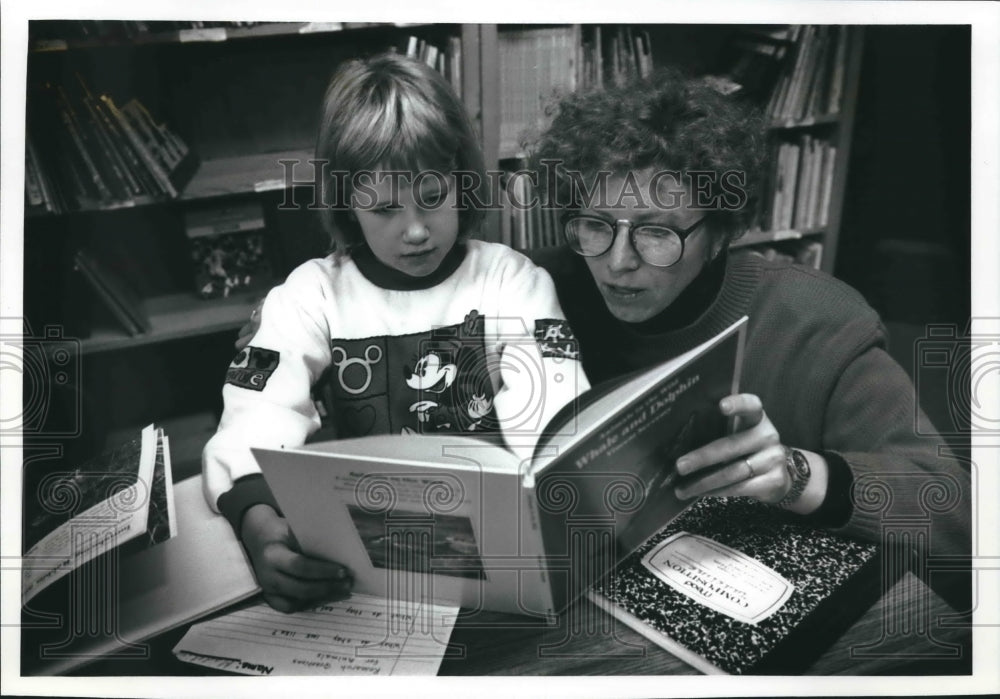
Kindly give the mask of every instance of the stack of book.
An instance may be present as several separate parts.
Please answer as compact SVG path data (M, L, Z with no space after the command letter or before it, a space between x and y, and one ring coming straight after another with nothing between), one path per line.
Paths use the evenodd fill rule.
M827 223L837 149L826 139L819 136L804 134L794 141L781 142L778 146L775 159L776 167L771 187L769 228L773 231L797 230L801 231L824 227Z
M174 198L197 166L197 159L179 136L152 116L142 103L133 98L120 107L109 94L95 95L78 73L75 79L65 84L49 82L41 86L28 119L29 127L27 152L26 195L29 203L50 212L78 209L114 208Z
M500 242L522 251L558 245L564 243L560 219L561 210L543 205L539 191L527 173L527 162L523 159L512 159L501 163L507 168L502 183L503 190L501 220L501 233Z
M841 98L844 92L849 34L847 27L832 25L820 26L810 25L792 27L792 40L795 46L795 61L788 62L778 85L768 105L768 114L778 122L794 122L839 113Z

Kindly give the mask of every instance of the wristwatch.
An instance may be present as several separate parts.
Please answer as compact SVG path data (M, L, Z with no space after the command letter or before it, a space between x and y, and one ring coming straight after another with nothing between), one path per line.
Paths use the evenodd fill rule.
M791 489L778 504L781 507L786 508L795 503L802 494L809 480L811 473L808 461L803 453L790 447L785 447L786 469L792 481Z

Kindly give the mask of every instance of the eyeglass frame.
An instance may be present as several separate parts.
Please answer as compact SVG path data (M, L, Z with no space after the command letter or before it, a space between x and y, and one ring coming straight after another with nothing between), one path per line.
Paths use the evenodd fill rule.
M604 255L613 248L623 224L627 226L629 242L636 255L645 263L658 268L668 268L680 262L684 255L686 239L704 222L709 218L707 214L688 227L680 229L657 223L635 223L627 219L615 219L613 223L605 218L588 214L574 213L568 212L563 214L562 221L563 235L573 252L583 257L594 258ZM674 261L665 265L658 265L645 259L636 244L634 234L636 228L648 226L668 230L676 235L680 241L681 246L680 253ZM601 252L593 255L588 255L573 247L567 229L571 221L579 219L597 221L612 227L612 234L610 242L607 248Z

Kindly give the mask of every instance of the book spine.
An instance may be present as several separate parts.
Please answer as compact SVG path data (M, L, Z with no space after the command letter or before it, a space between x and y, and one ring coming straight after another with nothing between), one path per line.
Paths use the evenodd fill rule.
M82 134L74 111L69 103L64 90L56 86L56 104L61 122L72 143L87 174L88 180L95 190L100 201L107 202L113 198L96 165Z
M168 175L144 146L141 140L128 121L108 95L102 95L101 100L107 105L109 110L120 125L122 129L163 192L172 198L176 198L178 193L171 182Z
M182 139L162 123L157 123L143 104L137 99L133 98L126 106L128 115L133 116L133 120L141 120L145 122L169 158L174 161L169 167L174 168L189 154L189 149Z
M74 259L74 267L83 277L105 306L113 315L125 331L133 337L142 334L141 330L119 304L112 294L100 280L94 269L90 266L89 261L82 251L78 251Z
M33 148L30 141L26 142L25 157L25 189L26 201L29 206L40 206L46 203L46 199L43 192L41 181L41 176L38 168L37 161L33 156Z
M136 181L142 195L158 196L162 193L158 184L143 162L140 156L116 119L108 113L107 105L95 99L95 104L118 145L129 170Z
M557 585L558 580L550 573L545 553L544 540L541 532L537 500L534 488L524 486L522 490L523 496L521 500L523 511L521 519L521 549L519 554L522 559L533 559L536 563L533 570L537 575L538 590L543 591L543 612L550 614L557 612L568 602L560 592Z
M99 110L96 101L79 73L76 73L81 95L81 101L88 114L93 130L110 165L116 180L122 186L122 199L128 199L135 195L140 195L142 191L118 149L118 141L107 123L106 114Z

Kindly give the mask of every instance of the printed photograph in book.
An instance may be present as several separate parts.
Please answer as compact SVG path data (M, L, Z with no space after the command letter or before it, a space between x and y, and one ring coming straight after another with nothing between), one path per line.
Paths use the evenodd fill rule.
M425 573L432 571L439 574L480 579L486 578L470 518L436 514L431 518L423 517L421 513L368 511L364 508L351 505L348 510L372 565L378 568L386 568Z

